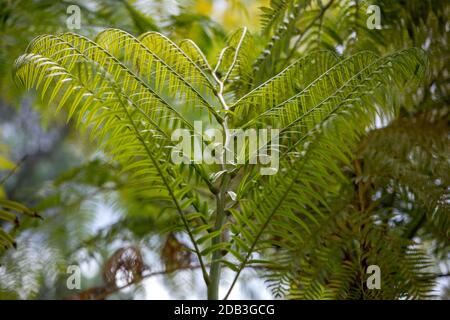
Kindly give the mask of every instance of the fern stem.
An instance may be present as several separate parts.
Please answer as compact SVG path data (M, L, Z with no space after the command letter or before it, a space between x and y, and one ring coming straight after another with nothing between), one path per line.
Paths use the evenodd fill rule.
M221 264L220 260L222 255L221 250L215 250L212 255L211 267L210 269L208 291L208 300L218 300L219 288L220 281L221 275ZM225 174L223 178L220 191L217 195L217 212L215 225L213 230L216 231L221 230L224 224L226 219L225 208L225 201L226 193L230 179L230 174ZM211 245L214 246L219 244L222 238L222 234L220 233L212 239Z
M221 273L221 250L215 250L212 255L207 294L208 300L219 300L219 288ZM225 199L227 190L230 180L230 176L228 172L224 174L222 179L220 189L216 196L217 201L216 216L214 231L218 231L222 229L226 219L225 210ZM225 100L223 95L225 82L235 64L234 60L223 81L218 78L216 73L221 62L226 49L224 49L215 68L212 73L213 77L218 84L219 88L216 94L225 112L229 111L229 107ZM228 124L229 113L225 113L221 124L225 137L224 148L222 154L222 170L226 170L225 155L229 147L230 139ZM221 232L213 238L211 242L212 247L219 244L222 238L222 232ZM246 32L245 30L238 47L240 47ZM237 48L235 59L238 52Z
M207 294L209 300L218 300L219 288L221 272L221 261L220 263L221 253L220 249L213 252L209 278L208 290ZM225 222L226 215L225 214L225 198L230 178L229 174L226 172L222 179L220 189L216 196L217 201L216 216L214 231L220 230ZM224 149L222 155L222 170L226 170L225 159L226 150L229 146L230 137L229 139L228 120L228 114L225 113L224 120L221 124L225 135ZM219 84L219 90L217 95L222 104L224 110L228 110L229 108L223 97L224 84L214 75ZM212 239L212 246L220 243L221 239L221 233Z

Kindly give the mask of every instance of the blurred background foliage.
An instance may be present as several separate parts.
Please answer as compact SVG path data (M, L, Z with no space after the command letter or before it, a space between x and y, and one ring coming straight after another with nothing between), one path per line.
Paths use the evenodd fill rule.
M90 37L106 27L120 28L136 35L151 30L158 31L176 40L191 39L200 47L210 61L215 61L231 32L246 25L257 39L248 53L256 58L247 79L240 79L235 87L261 83L282 70L296 59L315 50L331 50L342 56L361 50L370 50L383 54L410 47L421 47L427 54L430 63L427 77L417 91L398 94L394 102L399 112L395 119L380 118L375 128L366 134L355 154L355 168L346 168L352 183L346 196L335 204L337 209L348 212L317 231L324 234L338 228L342 242L357 212L366 212L392 224L399 237L416 240L425 252L431 273L437 280L432 290L437 298L449 299L450 286L448 279L450 234L449 201L450 170L449 157L449 56L450 6L447 1L433 0L372 1L322 0L297 1L283 0L94 0L88 1L0 0L0 199L12 199L37 210L45 221L20 216L20 226L11 227L6 221L0 224L17 240L17 249L0 252L0 299L48 299L61 298L84 299L164 297L183 298L200 298L199 273L181 234L165 233L175 221L158 202L147 202L127 193L127 183L114 165L105 161L104 156L91 146L87 138L77 133L62 119L34 110L40 100L18 88L12 78L13 62L35 36L45 33L67 32L67 7L72 3L81 7L81 29L73 31ZM242 278L236 298L266 298L271 296L257 280L261 274L251 271ZM80 265L83 271L80 290L68 290L66 284L68 265ZM367 28L367 7L376 3L381 9L381 30ZM308 264L319 270L338 269L341 262L331 259L327 265L311 257ZM307 279L310 275L299 272L298 279ZM339 219L347 220L347 225L339 225ZM157 277L159 282L141 281Z

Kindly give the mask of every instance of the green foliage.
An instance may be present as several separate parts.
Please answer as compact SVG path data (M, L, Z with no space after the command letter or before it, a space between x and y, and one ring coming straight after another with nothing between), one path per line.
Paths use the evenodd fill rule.
M17 202L5 199L0 199L0 221L5 221L17 227L19 224L19 219L17 214L20 214L35 218L40 216L34 211ZM7 249L12 247L16 247L16 243L12 235L7 232L4 229L0 228L0 249Z
M192 298L197 281L187 281L186 276L198 277L199 273L181 270L202 270L210 298L216 298L221 265L245 289L247 276L264 278L275 296L304 299L401 299L448 298L449 242L449 205L448 55L450 7L446 1L424 0L392 1L283 0L263 1L236 0L223 2L207 0L172 1L158 0L75 0L82 10L82 36L71 34L38 37L15 66L13 61L36 35L66 32L67 2L42 0L3 1L0 7L0 114L5 142L12 145L12 156L4 155L0 140L0 200L15 204L17 210L0 204L1 244L10 247L17 241L17 249L0 250L0 298L60 298L75 294L65 287L67 264L98 264L100 272L86 272L79 298L130 298L129 293L117 293L121 285L102 276L122 248L136 248L156 274L166 274L164 280L173 297ZM260 176L258 165L175 165L170 161L171 135L176 128L187 128L193 136L193 120L201 120L208 128L281 129L279 147L281 154L280 171L274 176ZM21 119L39 128L39 118L59 133L65 156L61 157L55 144L48 152L40 150L41 131L28 138ZM369 30L366 25L368 3L381 7L381 29ZM17 66L18 81L35 88L44 98L41 104L32 95L17 91L10 73ZM368 265L381 266L381 290L367 290ZM106 202L112 224L96 228ZM145 274L129 269L135 281L125 285L137 289ZM22 109L15 115L2 102L22 101ZM27 219L28 207L34 207L46 220ZM261 9L261 31L255 29L257 7L263 2L268 6ZM74 165L74 153L86 161L60 175L59 170ZM25 114L30 102L38 110L36 119ZM248 25L225 36L238 25ZM107 26L115 26L97 34Z
M178 217L172 231L185 230L190 240L191 250L195 253L211 298L217 298L217 283L222 263L236 273L227 297L244 268L261 265L288 271L277 275L292 280L289 292L278 292L295 297L331 297L355 298L365 294L351 282L366 263L380 259L386 263L385 269L400 273L406 280L392 279L394 283L413 279L424 265L414 259L412 268L399 271L390 265L392 257L404 254L406 260L417 254L412 247L405 252L403 243L395 253L382 253L363 262L353 260L330 285L308 272L316 263L302 267L308 260L303 258L299 265L294 264L305 252L289 256L289 268L274 256L287 252L293 253L299 246L312 253L320 249L316 242L318 225L336 222L333 207L349 180L342 167L351 166L359 140L374 121L377 114L394 114L386 87L408 88L423 77L426 61L422 51L412 48L381 57L373 53L363 51L341 58L331 52L321 51L306 55L282 70L275 61L283 51L288 56L290 39L295 31L295 23L301 5L278 1L272 3L272 11L265 10L266 32L273 28L281 30L266 55L266 48L258 60L253 49L255 38L244 28L229 37L215 68L211 68L202 51L191 41L187 40L176 43L157 32L148 32L137 38L122 30L108 29L98 34L95 42L77 34L46 35L36 38L16 61L15 72L18 82L28 89L35 87L47 104L65 112L68 120L90 136L120 169L126 180L127 191L146 201L157 201L170 212L176 212ZM170 152L174 145L170 138L176 128L185 128L194 136L193 121L201 119L207 127L221 128L226 136L228 128L280 128L280 171L274 176L260 176L257 166L227 164L223 167L202 164L176 165L170 160ZM379 240L381 234L372 218L368 217L357 250L362 255ZM397 291L387 293L382 297L419 297L425 289L421 285L408 290L399 286ZM342 242L341 251L326 251L333 255L345 251L353 233L343 233L340 240L324 247L325 251ZM290 18L279 27L282 11ZM328 259L334 272L339 259ZM349 219L362 219L349 210ZM328 228L320 231L328 239ZM231 192L237 195L235 199L226 196ZM268 274L271 281L277 281L273 274ZM215 197L218 205L214 208L212 202ZM206 261L211 261L209 274Z

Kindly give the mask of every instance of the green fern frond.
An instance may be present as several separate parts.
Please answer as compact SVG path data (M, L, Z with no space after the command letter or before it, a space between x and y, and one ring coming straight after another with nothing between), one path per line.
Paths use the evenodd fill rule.
M256 116L261 114L264 110L260 110L266 106L276 106L287 100L305 88L320 75L330 68L337 62L337 58L333 53L326 51L320 51L301 58L273 77L243 96L230 107L237 116L233 120L239 121L235 125L240 126L247 119L252 119Z
M274 71L276 73L280 71L283 64L281 60L289 55L291 38L296 35L297 31L296 24L303 9L308 5L309 1L302 2L300 1L277 1L271 4L275 7L269 10L265 9L266 13L266 24L268 27L266 30L266 36L270 34L270 29L273 29L273 33L262 51L253 64L253 69L255 76L253 83L254 87L258 85L274 75Z
M43 97L50 97L48 101L56 100L59 104L57 111L63 107L68 111L68 119L78 113L76 123L85 129L90 128L92 137L101 141L103 149L122 165L123 173L127 173L131 182L135 180L135 192L146 192L152 190L174 205L179 214L186 230L189 234L201 264L201 255L190 226L184 214L185 209L192 203L193 199L186 199L185 195L192 192L182 176L175 176L176 170L170 160L170 132L178 127L191 128L190 123L153 88L106 50L88 39L72 34L65 34L59 37L47 36L38 38L30 45L28 54L24 55L17 60L16 73L20 81L28 87L34 86L40 90Z
M17 214L20 214L34 218L41 218L36 211L32 210L18 202L0 198L0 223L3 221L7 222L17 227L19 224L19 219ZM12 235L0 227L0 249L6 249L14 247L14 249L17 245Z
M183 100L186 107L199 106L207 107L212 114L217 114L214 107L218 102L210 99L215 98L212 92L213 87L204 73L188 58L186 54L167 38L156 32L149 32L140 37L140 41L124 31L114 29L107 29L97 35L96 42L107 50L118 59L122 59L126 65L149 84L156 91L162 95L165 93L174 100Z
M302 244L299 234L311 232L310 225L314 225L329 211L330 205L320 195L334 196L339 190L332 188L346 180L337 163L350 163L352 154L351 147L356 145L358 138L372 122L377 111L372 99L380 94L379 87L391 85L395 74L398 85L403 85L417 74L422 74L425 63L422 53L417 50L409 50L383 58L378 58L374 55L361 53L351 57L333 66L309 85L304 90L266 112L260 113L260 117L269 125L282 128L282 134L288 134L291 141L295 141L282 156L280 160L280 171L272 177L256 177L246 182L258 186L260 190L255 190L248 195L240 195L242 212L232 211L238 224L234 229L236 246L235 257L239 262L238 275L243 268L252 261L253 252L261 248L281 245L266 238L271 233L274 239L282 234L297 235L283 244L288 247ZM293 227L303 231L294 232L289 229ZM252 190L252 187L242 187L243 190ZM338 134L345 131L345 137ZM240 252L245 252L243 257Z
M228 95L234 94L235 98L245 94L250 89L253 75L252 67L251 67L255 52L254 47L255 45L253 37L250 33L247 28L241 28L230 35L227 41L226 46L222 51L215 70L222 82L227 86Z
M201 50L197 45L196 43L189 39L183 39L179 44L180 49L197 65L199 69L203 71L205 74L209 74L212 72L212 68Z
M287 11L289 7L294 1L290 0L272 0L269 7L260 7L261 15L260 19L261 23L261 28L263 33L268 34L274 25L277 25L283 18Z

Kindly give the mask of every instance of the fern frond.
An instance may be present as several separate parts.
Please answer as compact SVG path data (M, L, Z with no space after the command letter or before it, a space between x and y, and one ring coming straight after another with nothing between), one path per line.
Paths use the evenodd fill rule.
M72 34L65 34L59 37L46 36L36 39L29 47L29 53L22 56L17 60L16 73L20 81L29 88L33 86L40 90L43 97L58 101L58 110L64 107L68 110L68 119L78 113L76 123L86 129L90 127L92 137L100 140L103 149L121 164L124 173L129 174L129 179L136 182L135 192L146 192L152 190L174 205L190 237L201 264L202 258L190 226L185 217L185 209L193 202L184 196L192 191L182 176L176 174L176 170L170 160L170 132L177 127L192 127L189 122L159 94L105 49L83 37Z
M260 7L261 13L260 17L261 25L261 31L266 34L270 33L273 26L278 24L284 17L289 7L294 1L292 0L270 0L270 6L266 7Z
M355 55L336 64L297 94L265 112L259 114L265 124L277 128L282 127L282 135L287 134L294 143L286 146L289 150L282 155L279 173L273 177L255 177L246 183L258 185L260 190L251 192L248 196L240 194L242 212L232 211L238 224L234 231L236 248L233 252L239 263L236 279L243 268L250 263L254 251L261 248L281 245L267 238L269 233L276 239L280 234L293 235L285 240L283 245L288 247L302 244L300 233L311 233L310 226L318 223L330 207L325 199L339 192L335 187L346 180L337 163L350 163L352 153L351 148L355 146L358 138L373 121L378 106L373 102L374 97L380 96L379 86L391 86L395 78L400 86L423 73L425 61L421 51L412 49L382 58L363 53ZM294 226L301 230L296 233L289 230ZM251 190L251 187L243 187L242 190ZM239 252L246 252L242 258ZM324 199L319 195L327 195Z
M263 106L276 106L287 100L300 91L305 88L320 75L330 68L337 62L337 58L333 53L326 51L319 51L301 58L273 77L243 96L231 106L231 110L238 115L234 120L239 121L235 125L239 126L247 119L252 119L263 112Z
M289 7L289 10L284 9L279 13L280 17L275 19L277 23L273 25L274 30L273 34L260 54L256 59L253 64L254 79L253 86L256 86L265 81L281 70L283 65L285 66L290 62L286 63L282 60L289 56L291 39L297 34L296 24L302 11L309 1L305 1L304 4L299 1L287 1L283 6ZM281 14L283 18L281 20Z
M15 226L19 226L19 219L17 214L21 214L27 216L35 218L41 218L37 213L37 212L17 202L5 199L0 199L0 222L5 221ZM13 236L5 230L0 227L0 249L7 249L12 247L16 248L16 242Z
M251 86L252 78L253 74L252 69L252 62L254 59L254 42L253 37L250 33L247 28L241 28L230 35L227 41L227 46L224 48L217 64L216 71L219 75L220 79L227 88L228 94L234 94L235 97L239 97L248 91Z
M196 43L189 39L183 39L179 44L180 49L197 65L199 69L203 71L204 73L209 74L212 72L212 68L207 60L205 56Z
M166 92L174 101L181 100L185 103L185 108L196 106L202 106L207 108L212 114L217 115L214 104L218 104L217 100L214 101L213 87L204 73L188 58L186 54L167 38L156 32L150 32L145 34L138 40L126 32L116 29L107 29L97 35L96 42L107 50L118 59L122 59L126 65L149 84L156 91L162 96Z

